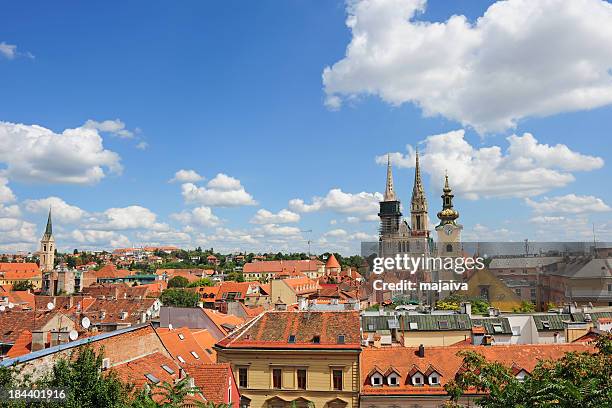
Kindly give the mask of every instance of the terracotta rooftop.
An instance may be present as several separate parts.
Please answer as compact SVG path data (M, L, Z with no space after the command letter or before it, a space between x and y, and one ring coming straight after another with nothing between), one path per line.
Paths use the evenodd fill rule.
M337 260L333 253L332 253L327 260L325 266L326 269L333 268L341 268L341 266Z
M266 311L240 329L235 331L220 341L217 345L223 348L248 348L333 349L360 349L359 312L344 311L338 312L287 311Z
M111 263L108 263L98 270L92 272L97 279L115 279L124 278L130 275L134 272L127 270L117 269L115 265Z
M205 362L210 363L214 362L212 355L212 348L207 352L196 340L189 328L185 327L176 329L158 328L156 330L163 344L173 357L176 360L181 364L190 363Z
M207 401L217 404L224 403L227 390L227 385L229 382L229 378L233 376L229 363L225 363L207 364L200 363L196 364L188 364L183 367L188 375L194 379L195 386L199 388Z
M471 346L467 345L439 347L424 347L424 357L418 357L418 347L406 348L402 347L386 348L365 348L360 355L360 367L362 379L362 394L379 395L405 395L410 394L425 395L429 394L438 395L446 394L443 386L456 375L462 365L464 359L456 354L462 350L472 350L481 354L489 361L497 361L509 368L516 368L531 372L540 360L552 360L560 358L567 352L594 352L594 347L583 343L571 343L567 344L532 344L484 346ZM399 373L400 377L399 386L372 386L370 380L370 374L375 366L384 372L393 366ZM412 385L410 375L420 371L423 375L434 370L440 375L439 385L420 385Z
M294 270L297 272L304 272L317 271L323 263L318 260L284 260L280 261L262 261L247 263L243 266L243 273L278 273L285 270L290 271Z
M30 353L31 352L32 334L30 330L23 330L19 335L14 344L8 352L7 355L8 358L13 358Z
M39 266L35 263L0 263L0 278L8 280L21 280L37 278L42 278L42 274Z
M211 362L216 362L216 352L214 346L217 341L208 330L204 329L190 329L193 336L196 341L200 346L202 348L210 355Z
M164 381L172 385L175 380L179 379L180 368L175 361L161 353L157 352L136 359L123 364L116 365L112 369L123 382L133 384L136 388L141 389L148 383L151 387L158 379L160 386Z

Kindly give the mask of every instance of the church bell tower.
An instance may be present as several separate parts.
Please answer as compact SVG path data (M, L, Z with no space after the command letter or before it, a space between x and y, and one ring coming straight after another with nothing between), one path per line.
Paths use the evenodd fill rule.
M52 230L51 209L49 211L48 218L45 231L42 238L40 242L40 267L43 272L48 272L54 270L55 243L54 238L52 234Z

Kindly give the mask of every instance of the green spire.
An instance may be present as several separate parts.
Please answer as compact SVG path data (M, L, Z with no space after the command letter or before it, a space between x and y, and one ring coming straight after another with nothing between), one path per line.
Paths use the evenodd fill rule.
M49 209L48 219L47 222L45 232L45 236L51 236L52 234L52 226L51 213L51 209Z

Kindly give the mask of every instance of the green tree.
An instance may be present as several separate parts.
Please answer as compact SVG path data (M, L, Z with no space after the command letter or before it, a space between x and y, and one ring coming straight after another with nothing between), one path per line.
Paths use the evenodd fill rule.
M15 291L19 291L34 290L34 286L32 282L30 281L19 281L14 284L13 285L13 290Z
M199 295L195 292L186 290L179 288L170 288L163 291L160 297L160 300L164 306L187 307L196 307L199 300Z
M168 283L168 288L182 288L187 287L188 283L189 285L189 280L186 278L182 276L175 276L169 280Z
M122 383L116 376L113 371L107 372L101 372L103 356L103 350L98 355L89 347L78 348L76 359L62 359L56 362L49 376L39 381L38 387L62 388L67 390L67 395L61 406L69 408L124 407L129 403L130 387Z
M475 403L484 408L545 407L580 408L612 407L612 334L608 333L601 336L596 343L597 352L567 353L557 361L540 360L530 375L521 382L513 375L508 367L496 362L489 362L481 355L473 351L463 350L457 354L463 356L462 370L444 387L450 396L449 406L454 407L459 406L458 402L467 389L474 388L486 394L476 399Z
M528 301L522 301L519 307L517 308L513 308L514 313L515 312L524 313L530 313L535 311L535 305L532 303Z
M67 257L66 263L68 268L72 269L76 268L77 264L77 262L76 257L69 257L68 259Z
M187 287L192 288L192 287L207 286L213 286L213 282L211 279L207 278L202 278L188 284Z

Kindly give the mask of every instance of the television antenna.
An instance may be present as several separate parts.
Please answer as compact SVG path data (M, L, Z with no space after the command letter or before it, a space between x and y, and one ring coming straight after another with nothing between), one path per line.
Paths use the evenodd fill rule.
M311 237L310 234L307 240L308 248L308 255L310 259L311 253ZM300 232L311 234L314 231L311 229L307 229L309 230L300 230Z

